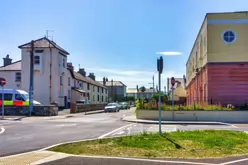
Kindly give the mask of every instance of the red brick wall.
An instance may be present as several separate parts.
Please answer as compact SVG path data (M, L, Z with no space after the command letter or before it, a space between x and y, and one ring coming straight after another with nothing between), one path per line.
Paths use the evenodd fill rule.
M208 74L207 66L206 66L200 70L200 71L191 82L187 88L187 104L190 105L194 104L195 103L199 103L206 102L207 92L206 94L207 88L207 72Z
M244 105L248 100L248 63L243 64L237 63L216 63L212 64L207 64L190 83L187 88L187 104L190 105L197 103L206 102L215 104L219 103L223 104Z
M209 97L210 101L212 99L213 103L217 103L219 102L223 104L225 104L244 105L248 100L248 63L227 63L223 64L219 63L220 64L209 64L209 70L208 68L209 76L209 87L208 91L209 93Z

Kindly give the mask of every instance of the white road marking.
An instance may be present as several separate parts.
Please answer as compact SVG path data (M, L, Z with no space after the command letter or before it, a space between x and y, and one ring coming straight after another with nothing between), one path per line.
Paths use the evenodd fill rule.
M181 163L179 164L184 164L199 165L216 165L218 164L204 163L196 162L180 161L173 161L161 160L147 159L137 158L133 158L117 157L97 156L86 156L76 155L72 155L78 157L93 158L108 159L112 159L127 160L139 161L150 162L166 163L178 164Z
M247 161L248 159L248 158L244 158L246 159L241 159L232 161L219 164L220 165L225 165L232 164L240 162Z
M101 139L109 135L121 130L127 128L125 127L129 127L135 124L129 124L127 125L126 125L122 127L116 129L103 135L97 138L100 139Z
M59 125L55 125L58 126L62 127L67 126L76 126L78 124L61 124Z
M112 135L117 135L118 134L119 135L125 133L124 131L120 131L122 132L117 132Z
M1 134L5 132L5 128L4 127L0 127L0 134Z

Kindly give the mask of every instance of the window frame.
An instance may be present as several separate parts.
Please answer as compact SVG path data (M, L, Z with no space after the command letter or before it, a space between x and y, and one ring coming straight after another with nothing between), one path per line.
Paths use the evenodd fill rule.
M34 65L40 65L41 63L41 59L40 55L34 55ZM37 60L36 58L37 56L38 58ZM38 63L37 62L38 59Z
M21 82L21 76L21 72L15 72L15 82ZM19 76L20 78L18 81L17 77ZM16 75L19 74L20 74L20 75Z
M237 38L238 37L236 32L233 30L225 30L222 34L222 40L223 40L225 44L232 44L236 42ZM234 39L230 42L225 40L225 37L224 37L227 32L232 32L234 36ZM228 37L230 37L229 35Z

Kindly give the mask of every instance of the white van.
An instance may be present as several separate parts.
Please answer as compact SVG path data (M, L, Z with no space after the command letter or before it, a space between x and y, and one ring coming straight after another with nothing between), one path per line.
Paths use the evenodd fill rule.
M12 89L7 89L1 90L0 88L0 101L2 98L2 93L4 93L4 100L9 101L29 101L29 95L26 91L22 90ZM33 100L33 104L35 105L39 105L42 104L37 101Z

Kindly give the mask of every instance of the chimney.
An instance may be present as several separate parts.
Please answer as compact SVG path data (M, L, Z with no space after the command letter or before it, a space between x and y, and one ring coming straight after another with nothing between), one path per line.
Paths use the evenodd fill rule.
M103 79L103 85L106 86L106 80L104 76Z
M68 62L67 64L67 68L73 71L74 69L74 68L71 62Z
M138 93L139 91L138 85L137 84L136 89Z
M6 66L11 64L12 63L12 59L10 59L8 53L7 55L4 59L3 57L3 65Z
M93 80L95 81L95 77L94 73L91 73L87 76L89 77Z
M85 77L86 75L86 73L83 67L82 69L79 68L78 74L79 73L83 76Z

